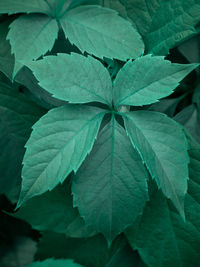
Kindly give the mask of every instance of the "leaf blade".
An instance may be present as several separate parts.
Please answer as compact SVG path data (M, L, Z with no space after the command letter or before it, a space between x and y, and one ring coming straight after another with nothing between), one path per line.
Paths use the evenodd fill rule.
M34 196L39 195L49 190L51 190L60 182L62 183L65 179L72 171L76 172L79 167L86 156L91 150L105 112L102 110L97 108L84 106L72 106L69 105L53 109L40 119L33 127L33 131L26 145L26 151L23 162L22 179L22 188L17 207L21 206L24 201L29 199Z
M176 64L164 59L164 57L155 56L149 55L136 59L134 62L129 61L119 72L114 83L114 98L115 106L117 107L120 105L130 105L137 106L151 104L157 102L161 98L165 97L171 94L178 85L181 80L200 64Z
M147 189L147 182L148 176L139 156L135 150L131 146L124 130L112 116L112 121L101 131L93 150L77 174L72 181L72 190L74 198L74 205L78 207L80 213L86 222L86 225L91 225L92 229L102 233L110 244L112 240L128 226L132 223L141 212L145 203L148 198ZM121 215L119 219L119 214Z
M156 182L159 188L161 188L165 196L171 199L173 203L183 218L184 218L184 198L187 190L188 170L189 157L187 152L188 144L182 128L176 122L169 118L164 114L156 112L144 111L136 111L131 113L127 113L124 117L125 126L128 136L129 136L134 147L136 147L149 170L152 177Z
M112 102L112 83L108 72L99 61L89 56L87 57L78 54L72 53L71 55L63 54L59 54L56 56L48 56L41 60L32 63L28 65L33 72L35 76L39 81L39 85L49 92L55 97L61 100L68 101L71 103L85 103L97 101L106 104L110 106ZM66 73L70 73L67 77Z
M14 77L21 67L34 59L35 60L46 53L52 49L58 34L58 26L56 20L52 18L45 15L37 14L30 14L28 15L23 15L19 17L10 24L10 29L8 33L7 38L10 42L11 46L11 51L15 56L15 60L14 73ZM23 28L23 31L20 30Z
M101 58L105 57L118 59L123 60L130 58L134 58L138 57L142 53L144 49L144 45L142 40L140 36L135 29L131 26L130 22L118 16L116 11L106 8L100 6L92 5L82 6L73 9L66 13L66 15L60 19L61 24L66 36L70 42L74 44L83 52L87 52Z

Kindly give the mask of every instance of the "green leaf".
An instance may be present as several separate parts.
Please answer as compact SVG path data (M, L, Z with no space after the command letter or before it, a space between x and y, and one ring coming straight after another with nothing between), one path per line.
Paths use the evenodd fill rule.
M96 234L90 228L86 227L83 220L80 216L77 210L73 207L70 184L65 182L62 186L58 185L55 189L50 192L46 192L40 196L35 197L26 202L23 207L20 208L19 211L11 215L17 218L24 220L30 224L35 229L42 231L47 230L65 234L69 237L78 238L88 237Z
M133 28L130 22L117 15L117 12L111 9L100 7L102 6L91 5L86 6L82 6L72 9L65 14L60 20L61 25L65 33L66 37L70 42L74 44L83 52L87 52L101 58L105 57L110 58L114 58L124 60L131 58L135 58L139 56L143 53L144 49L144 45L142 40L140 36L137 31Z
M106 265L106 267L134 267L144 267L146 266L142 261L140 257L137 252L132 250L130 246L127 244L126 244L123 246L117 251Z
M137 59L133 62L131 61L127 62L123 68L119 72L114 83L114 102L117 108L120 105L130 105L137 106L151 104L158 101L158 99L165 97L171 94L176 87L178 86L180 81L200 64L180 64L172 63L162 57L157 56L147 55L148 56L141 57Z
M81 215L85 219L86 225L90 225L94 230L103 234L110 244L113 239L129 225L132 224L139 214L141 214L148 197L147 181L148 177L146 170L137 152L133 149L124 129L123 129L112 116L112 121L106 125L100 133L92 151L72 181L72 190L74 198L74 205L77 206Z
M39 81L39 85L52 94L57 98L61 100L68 101L71 103L82 103L93 102L95 101L104 103L111 106L112 100L112 83L108 72L99 61L90 56L86 57L78 54L72 53L71 55L63 54L58 54L58 56L47 56L42 60L37 61L32 63L28 65L33 72L35 76Z
M32 14L28 15L23 15L14 20L10 25L10 29L7 38L10 42L11 46L11 50L15 57L15 63L14 72L13 76L17 75L16 74L22 66L28 63L34 59L35 60L47 52L51 50L57 37L58 33L58 26L56 20L52 18L45 15L39 14Z
M0 145L1 149L0 166L1 179L0 180L0 194L4 194L13 202L17 201L20 189L21 177L21 171L22 167L21 164L23 157L25 151L24 146L29 137L31 130L32 125L44 114L44 110L29 100L14 88L0 82Z
M134 0L120 0L126 8L128 15L131 19L133 23L141 34L143 36L147 51L154 54L160 55L164 55L168 54L169 50L190 37L198 33L195 28L200 19L200 2L197 0L170 0L166 1L160 0L142 0L138 1Z
M14 66L14 57L15 56L11 55L11 49L10 44L8 40L6 40L6 38L8 31L8 27L12 20L11 19L7 19L7 20L1 22L0 25L0 71L4 73L9 79L12 79L12 75Z
M159 191L154 193L143 214L137 225L133 225L127 232L127 237L132 247L137 250L147 266L165 267L171 266L194 267L199 265L200 257L199 251L200 245L200 200L193 196L194 195L200 192L200 187L198 184L194 184L193 188L189 188L189 193L186 197L185 204L186 220L185 224L177 213L170 209L165 198L163 196Z
M195 104L192 104L188 106L180 111L174 118L174 120L175 120L184 126L192 135L199 143L200 141L200 113Z
M54 266L59 267L81 267L81 265L75 263L71 260L69 260L59 259L59 260L51 259L50 258L42 262L34 262L26 266L29 267L56 267Z
M146 111L134 111L136 112L126 113L124 116L125 127L128 134L134 147L138 150L152 177L156 182L159 188L161 188L165 196L171 200L183 218L184 216L184 199L187 189L188 169L189 157L187 151L188 145L182 127L164 114L156 112Z
M40 195L48 190L52 190L60 181L62 183L65 179L72 171L76 172L87 155L91 150L105 112L101 109L93 107L83 106L69 105L53 109L40 119L33 127L33 131L26 145L26 151L23 162L22 179L22 187L20 197L18 203L18 207L25 201L34 196Z
M50 257L54 257L56 259L61 258L65 258L72 259L78 263L84 266L93 267L104 267L109 260L124 243L126 241L124 237L120 237L113 242L111 248L108 248L105 240L102 235L98 235L93 237L81 239L75 238L66 238L66 236L61 234L57 234L52 232L44 233L41 239L38 244L38 249L35 256L36 260L43 260Z
M11 14L22 13L44 13L48 15L50 15L50 9L48 4L46 0L31 0L26 1L22 0L1 0L0 3L0 13L7 13Z

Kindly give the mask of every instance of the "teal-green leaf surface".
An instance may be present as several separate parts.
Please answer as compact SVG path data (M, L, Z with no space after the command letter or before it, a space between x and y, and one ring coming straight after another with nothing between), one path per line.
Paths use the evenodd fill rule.
M168 54L169 50L190 37L198 33L195 27L200 20L200 4L199 0L169 0L165 1L161 0L120 0L124 5L126 9L128 15L131 19L133 23L143 37L146 47L147 52L159 55L164 55Z
M123 19L122 17L118 16L117 12L111 9L105 8L95 5L89 5L87 6L82 6L72 9L65 14L60 20L61 25L65 33L66 37L70 42L74 44L83 52L87 52L101 58L105 57L110 58L114 58L122 60L126 60L130 58L135 58L139 56L143 53L144 49L144 45L141 37L128 20Z
M17 212L11 215L17 218L24 220L28 223L35 229L41 231L53 231L59 233L64 233L66 236L74 238L82 238L89 237L95 234L90 228L86 227L84 221L80 216L77 210L73 206L71 191L71 186L69 182L58 185L54 190L32 198L26 202L24 204Z
M108 105L112 105L112 84L111 79L107 70L99 61L90 56L86 57L78 54L72 53L71 55L63 54L59 54L56 56L47 56L42 60L37 61L32 63L28 65L39 82L40 86L49 92L55 97L61 100L68 101L71 103L101 102Z
M147 172L137 152L132 146L128 138L124 129L118 123L113 116L112 119L103 129L99 135L91 153L81 167L79 171L72 181L72 191L74 198L74 205L78 207L80 213L87 225L91 225L94 230L103 234L110 244L112 240L128 226L134 222L138 215L142 213L144 205L148 198L147 180L148 176Z
M0 83L0 145L1 149L0 164L0 171L1 175L0 182L0 194L5 194L10 201L14 203L17 202L20 190L21 178L22 161L25 151L24 146L28 139L31 132L31 128L34 123L45 113L45 110L41 108L28 99L21 93L15 88L7 85L3 83Z
M53 46L58 34L58 28L57 21L52 18L42 14L30 14L28 15L23 15L14 20L10 25L10 29L7 38L10 42L11 46L11 50L15 57L15 63L14 72L13 76L17 75L16 74L22 66L28 63L34 59L35 60L46 53L53 48Z
M200 64L180 64L172 63L168 60L164 60L164 57L148 55L147 56L141 57L132 62L132 61L127 62L123 68L119 72L114 83L114 100L115 106L124 105L130 105L137 106L151 104L157 102L161 98L165 97L171 94L176 87L178 86L180 81Z
M63 182L72 171L76 172L86 156L91 150L100 126L102 119L106 111L93 107L70 105L69 105L53 109L40 119L33 127L33 131L26 145L26 151L23 162L22 179L22 187L18 203L18 207L26 200L27 200L34 196L42 194L48 190L52 190L59 182Z
M73 262L73 260L58 259L56 260L52 258L50 258L46 260L41 262L41 261L38 262L34 262L26 266L29 267L80 267L82 266L78 264Z
M0 3L0 13L7 13L11 14L20 13L44 13L48 15L50 14L50 9L47 3L47 1L41 0L30 0L26 1L22 0L1 0Z
M200 200L199 195L200 189L200 185L191 181L189 183L189 194L186 195L185 204L186 222L184 222L177 213L173 210L159 191L153 194L150 201L146 207L143 214L137 224L133 225L127 232L127 237L133 249L137 249L141 257L148 266L165 267L171 266L194 267L199 265L200 257L199 249L200 247Z
M128 134L134 147L138 150L152 177L156 182L159 188L161 188L165 196L171 200L183 218L184 216L184 198L187 190L188 168L189 158L187 150L188 148L188 144L182 128L180 125L173 120L169 118L164 114L156 112L146 111L136 111L129 113L125 113L124 117L125 127Z

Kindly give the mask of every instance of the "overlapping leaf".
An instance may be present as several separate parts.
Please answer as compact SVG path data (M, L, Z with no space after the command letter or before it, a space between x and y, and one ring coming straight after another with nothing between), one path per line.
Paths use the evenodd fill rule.
M29 64L30 69L32 70L35 76L39 80L39 85L59 99L67 101L71 103L84 103L98 101L106 104L111 106L112 100L112 83L108 72L99 61L89 56L87 57L78 54L72 53L71 55L63 54L58 54L58 56L48 56L43 59L33 63Z
M105 112L102 110L97 108L84 106L67 105L59 108L52 109L33 126L33 131L26 145L26 151L23 162L22 179L22 187L18 203L18 207L26 200L34 196L42 194L48 190L52 190L59 182L63 182L67 176L72 171L76 172L86 156L91 150Z
M22 66L27 63L34 59L38 59L42 55L51 50L57 37L58 33L58 28L57 21L54 19L45 15L39 14L32 14L28 15L23 15L13 21L10 26L10 30L8 34L7 39L9 39L11 46L11 50L15 57L15 64L13 77L17 73Z
M86 6L81 6L70 10L60 19L61 25L64 31L67 38L74 44L83 52L87 52L101 58L106 57L110 58L114 58L124 60L131 58L135 58L141 55L144 50L144 45L142 40L139 34L133 27L130 22L124 19L117 15L116 11L99 6L91 5Z
M43 260L52 257L56 259L61 258L74 259L78 263L84 265L82 266L87 266L104 267L111 257L127 242L123 236L118 237L113 243L109 249L106 242L102 235L97 235L93 237L80 239L78 238L68 238L64 235L51 232L45 232L42 237L38 244L38 249L35 256L36 260Z
M189 159L187 151L188 147L187 141L181 126L164 114L156 112L144 111L136 111L129 113L125 113L124 120L126 130L134 147L136 147L148 169L149 169L151 176L155 179L158 186L163 192L166 197L171 199L180 214L184 217L184 198L187 190L188 168Z
M115 106L117 107L120 105L130 105L137 106L150 104L158 101L158 99L165 97L171 94L176 87L178 86L180 81L193 70L199 65L197 64L176 64L166 60L165 61L163 57L147 55L148 56L141 57L135 60L134 62L130 61L121 69L116 78L114 85L114 98Z
M1 175L0 184L0 194L5 194L12 202L16 202L17 200L20 189L21 177L21 164L23 157L25 151L24 146L29 137L31 130L32 125L43 115L45 111L22 95L16 89L2 83L0 83L0 145L1 149L0 164L0 171Z
M70 184L65 182L62 186L60 185L50 192L46 192L40 196L35 197L26 202L20 209L17 213L13 214L14 217L25 220L27 222L35 229L42 231L46 230L65 234L69 237L78 238L82 238L91 236L95 234L90 228L86 227L83 220L80 216L77 210L73 207Z
M130 224L131 224L142 211L145 204L148 198L147 189L147 183L148 175L137 152L132 146L124 130L112 116L112 121L104 127L100 133L92 151L82 166L77 174L73 179L72 184L72 190L74 197L74 203L78 208L80 213L83 217L87 224L94 228L98 232L103 233L109 243Z
M145 42L147 51L158 55L166 55L169 51L169 50L177 45L181 42L190 37L198 33L195 28L200 19L200 4L199 0L170 0L166 1L160 0L120 0L124 5L127 11L128 15L143 37Z
M186 222L184 223L177 214L167 202L166 200L160 192L154 192L152 195L151 200L145 209L143 214L137 224L136 224L127 232L127 236L133 248L138 250L144 261L151 266L181 266L185 267L190 266L196 266L199 264L200 256L199 252L200 242L200 199L199 195L200 189L200 145L194 141L190 136L188 139L190 146L189 152L190 156L190 163L189 168L190 172L189 189L185 200Z

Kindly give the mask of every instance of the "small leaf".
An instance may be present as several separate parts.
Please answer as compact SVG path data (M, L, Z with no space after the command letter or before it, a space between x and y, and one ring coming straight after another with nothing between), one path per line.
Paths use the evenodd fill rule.
M110 244L112 240L128 226L134 222L138 215L142 213L143 208L148 198L147 180L148 176L145 168L138 154L135 149L133 149L124 129L112 117L112 121L104 127L100 133L92 151L72 181L72 190L74 197L74 205L77 206L81 215L85 219L86 225L90 225L94 230L103 234Z
M46 260L41 262L34 262L26 266L29 267L56 267L54 266L59 267L80 267L82 266L78 264L73 262L72 260L57 259L57 260L49 258L49 259Z
M100 7L102 6L91 5L86 6L82 6L72 9L65 14L60 20L61 25L65 33L66 37L70 42L74 44L83 52L87 52L101 58L105 57L110 58L114 58L124 60L131 58L135 58L141 55L144 50L144 45L142 40L140 36L137 31L133 28L130 22L117 15L117 12L111 9Z
M52 94L57 98L61 100L68 101L71 103L82 103L93 102L95 101L104 103L111 106L112 100L112 84L111 79L107 70L99 61L90 56L86 57L78 54L72 53L71 55L63 54L58 54L58 56L47 56L42 60L37 61L32 63L28 65L33 72L35 76L39 81L39 85Z
M0 13L7 13L11 14L22 13L44 13L48 15L50 15L50 9L47 1L43 0L30 0L26 1L22 0L1 0L0 3ZM24 39L23 40L24 42Z
M178 86L180 81L200 64L180 64L172 63L162 57L157 56L147 55L148 56L141 57L137 59L133 62L131 61L127 62L123 68L119 72L114 83L114 101L116 108L120 105L130 105L137 106L151 104L158 101L158 99L165 97L171 94L176 87Z
M10 25L10 30L8 34L7 39L9 39L11 46L11 50L15 57L15 63L14 72L13 76L17 75L16 74L22 66L28 63L34 59L35 60L46 53L51 50L57 37L58 31L58 26L56 20L47 16L40 14L32 14L28 15L23 15L14 20Z
M86 156L91 150L105 112L100 109L92 107L84 106L67 105L53 109L40 119L33 127L33 131L29 140L26 145L26 151L23 162L24 166L22 172L22 189L18 203L18 207L25 201L34 196L40 195L48 190L52 190L60 181L62 183L65 179L72 171L76 172Z
M169 197L183 218L184 216L184 199L187 189L188 169L189 157L187 151L188 146L187 141L181 126L179 126L176 122L169 118L164 114L156 112L146 111L134 111L136 112L126 113L124 116L125 127L133 145L138 150L152 177L156 182L159 188L161 188L164 194L168 199Z
M91 236L95 234L94 231L91 231L90 228L86 227L83 220L80 216L77 210L73 207L70 184L65 182L62 186L58 185L55 189L50 192L46 192L40 196L35 197L26 202L16 213L10 215L20 219L24 220L30 224L35 229L41 231L47 230L65 234L69 237L78 238L82 238Z

